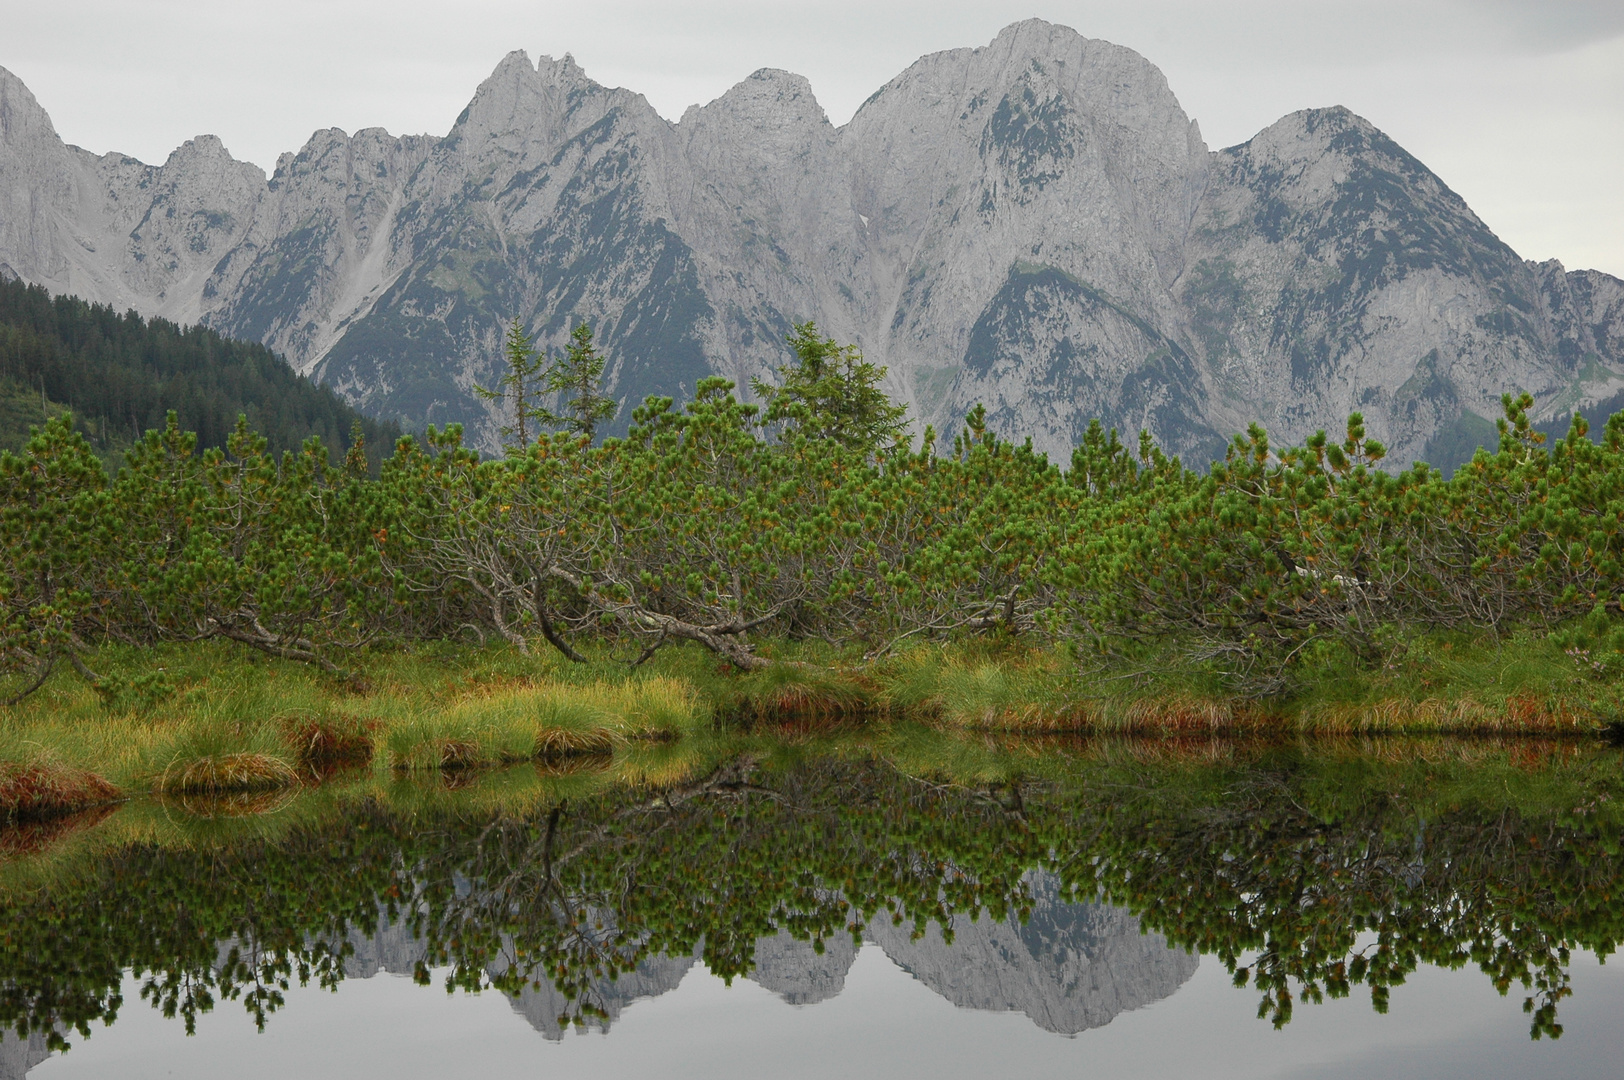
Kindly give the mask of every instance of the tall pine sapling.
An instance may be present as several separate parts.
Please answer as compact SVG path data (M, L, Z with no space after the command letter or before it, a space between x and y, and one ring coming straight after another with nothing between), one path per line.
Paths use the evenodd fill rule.
M542 392L557 394L560 404L559 411L540 409L534 414L550 426L572 431L590 440L595 436L598 424L612 419L618 410L618 401L600 392L606 358L593 345L593 333L589 325L583 323L572 332L571 341L563 356L551 362L541 377Z
M551 413L533 403L538 395L546 391L541 359L519 319L515 317L507 328L503 346L503 356L506 368L495 390L476 385L473 390L484 399L506 404L511 409L512 421L499 430L510 448L521 452L528 447L539 424L551 422Z

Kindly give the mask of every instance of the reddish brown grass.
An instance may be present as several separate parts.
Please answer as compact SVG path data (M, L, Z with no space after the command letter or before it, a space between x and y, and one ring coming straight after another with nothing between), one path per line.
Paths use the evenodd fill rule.
M25 764L0 763L0 821L17 822L43 819L113 802L122 797L118 789L102 778L84 770L48 762Z
M375 733L380 726L379 721L343 713L331 713L318 716L302 716L284 724L284 735L295 755L300 772L318 781L327 779L344 770L363 767L371 763L375 750Z

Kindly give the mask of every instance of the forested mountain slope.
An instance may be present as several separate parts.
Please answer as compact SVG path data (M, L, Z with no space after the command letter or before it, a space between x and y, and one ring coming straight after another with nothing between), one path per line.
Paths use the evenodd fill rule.
M241 414L275 451L297 449L311 435L319 436L336 458L349 443L352 424L359 422L371 456L387 453L400 432L397 425L364 418L329 389L312 384L262 345L230 340L203 326L180 327L162 318L146 319L67 296L51 297L45 288L13 280L0 280L0 448L18 450L27 441L28 429L64 408L71 408L81 429L98 449L108 453L130 444L144 431L163 427L167 411L177 411L182 429L198 432L200 448L223 447Z

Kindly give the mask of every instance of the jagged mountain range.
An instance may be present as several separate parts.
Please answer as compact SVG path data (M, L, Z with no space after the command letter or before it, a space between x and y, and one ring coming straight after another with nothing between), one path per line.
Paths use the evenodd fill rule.
M803 77L765 69L671 124L636 93L596 84L570 59L505 57L444 137L322 130L267 177L209 135L185 143L161 167L65 145L24 84L0 68L0 271L68 293L264 342L371 414L412 425L466 421L477 444L494 450L499 417L472 390L495 379L501 327L515 315L555 348L578 320L591 322L610 357L609 389L626 404L653 393L684 397L709 372L747 383L787 361L786 332L805 318L889 368L889 388L921 421L951 433L971 404L985 402L997 430L1063 456L1092 417L1132 432L1144 426L1171 449L1201 461L1253 420L1293 442L1359 408L1399 461L1457 456L1486 435L1504 391L1530 390L1547 418L1624 393L1624 282L1602 273L1522 260L1433 173L1367 121L1339 107L1292 113L1239 147L1210 151L1155 66L1130 50L1034 19L1007 27L989 46L927 55L878 90L842 128L830 124Z

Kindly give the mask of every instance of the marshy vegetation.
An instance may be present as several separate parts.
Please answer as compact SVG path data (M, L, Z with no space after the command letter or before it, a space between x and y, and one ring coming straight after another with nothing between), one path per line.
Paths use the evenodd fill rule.
M378 472L360 428L341 463L316 438L278 457L246 423L205 451L175 416L127 450L114 478L65 416L38 428L21 455L0 455L0 808L10 820L146 792L193 799L278 792L355 768L390 774L532 763L563 772L640 759L651 776L668 773L673 748L749 729L797 739L833 724L856 730L917 722L949 729L1033 732L1595 733L1616 724L1624 658L1624 415L1593 444L1581 419L1549 450L1528 422L1528 399L1507 399L1499 446L1445 477L1423 464L1392 474L1355 415L1344 438L1276 451L1255 427L1205 473L1189 469L1142 436L1136 453L1095 427L1064 468L987 430L978 409L948 448L929 430L911 442L901 410L876 389L884 372L806 325L792 338L796 359L748 405L724 379L703 379L685 407L653 398L636 409L626 438L595 440L607 403L591 391L603 363L583 331L565 356L544 363L514 326L501 398L516 418L505 457L481 459L453 428L400 439Z

